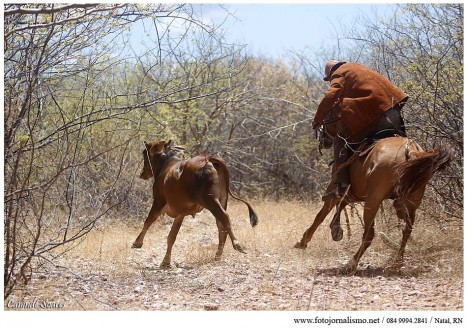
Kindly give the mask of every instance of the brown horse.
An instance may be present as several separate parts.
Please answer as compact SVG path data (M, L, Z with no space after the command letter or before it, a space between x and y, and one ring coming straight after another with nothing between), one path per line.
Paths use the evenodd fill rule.
M430 152L426 152L413 140L402 137L390 137L378 141L365 150L355 153L348 163L350 163L350 189L342 201L335 199L326 200L311 226L305 231L300 242L294 246L304 250L316 230L333 208L336 207L336 212L330 225L333 239L337 241L341 239L343 234L340 224L340 212L348 203L364 202L364 231L361 245L353 257L344 267L342 271L346 274L355 272L360 259L374 238L374 220L378 209L383 200L392 199L398 217L406 223L402 235L402 241L394 265L398 267L402 266L405 247L412 230L415 219L415 213L421 203L427 183L437 171L443 170L453 158L452 149L442 147ZM336 138L337 124L342 124L336 115L336 119L326 120L330 123L324 125L325 134L329 138ZM326 193L335 189L334 178L327 188Z

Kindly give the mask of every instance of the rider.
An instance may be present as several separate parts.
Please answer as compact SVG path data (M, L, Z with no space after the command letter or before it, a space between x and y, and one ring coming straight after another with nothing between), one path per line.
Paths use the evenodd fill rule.
M378 73L360 64L334 60L326 62L324 81L328 81L330 85L317 109L313 123L313 129L317 129L323 122L327 113L336 106L340 106L341 110L337 131L337 135L334 139L334 160L333 173L341 165L347 162L351 154L350 144L362 142L365 138L373 136L379 139L385 137L396 135L406 136L404 124L400 111L409 97L404 92L395 86L387 79ZM336 189L323 196L323 200L334 198L342 198L349 184L349 166L337 171L336 182Z

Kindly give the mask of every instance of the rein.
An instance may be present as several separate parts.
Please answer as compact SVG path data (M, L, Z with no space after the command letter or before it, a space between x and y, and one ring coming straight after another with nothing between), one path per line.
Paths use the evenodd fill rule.
M146 152L146 156L149 163L150 168L153 175L153 180L155 181L156 178L155 174L151 161L151 159L149 155L149 151L150 151L147 147L148 144L145 141L144 144Z

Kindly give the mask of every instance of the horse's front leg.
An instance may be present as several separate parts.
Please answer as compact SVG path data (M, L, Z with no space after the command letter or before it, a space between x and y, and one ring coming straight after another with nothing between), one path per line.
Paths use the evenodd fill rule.
M332 199L327 201L323 204L323 206L316 216L312 224L304 233L301 239L301 241L296 243L294 247L297 248L301 249L305 249L306 248L308 243L311 239L316 230L320 224L321 224L332 209L336 203L336 199Z
M332 237L334 241L338 241L342 240L343 236L343 229L341 228L340 219L340 214L347 204L346 202L342 201L336 205L336 212L330 224L331 232Z
M359 262L362 256L366 250L371 244L375 234L374 225L374 220L382 200L376 198L365 201L365 206L363 218L364 220L364 232L362 238L362 242L359 248L353 257L343 268L342 273L347 274L353 274L356 270Z

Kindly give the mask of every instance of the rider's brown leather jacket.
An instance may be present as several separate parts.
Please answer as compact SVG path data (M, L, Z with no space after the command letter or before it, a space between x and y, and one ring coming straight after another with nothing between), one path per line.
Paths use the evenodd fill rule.
M342 110L341 114L342 122L348 129L352 135L359 135L362 131L371 129L371 126L377 123L378 119L384 112L393 107L400 110L408 99L408 97L404 92L394 85L386 78L380 74L363 65L355 63L344 63L332 73L330 84L330 88L325 92L325 96L318 106L313 123L314 128L323 123L326 113L333 107L337 105L341 106Z

